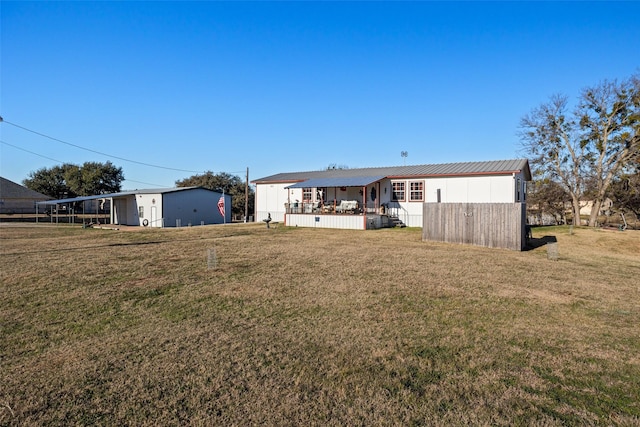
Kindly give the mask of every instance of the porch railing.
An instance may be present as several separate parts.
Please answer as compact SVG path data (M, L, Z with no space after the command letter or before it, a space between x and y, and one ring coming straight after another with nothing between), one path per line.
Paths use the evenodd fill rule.
M309 202L285 203L285 213L290 214L316 214L314 215L323 214L359 214L361 215L365 213L358 202L350 201L337 201L332 203Z

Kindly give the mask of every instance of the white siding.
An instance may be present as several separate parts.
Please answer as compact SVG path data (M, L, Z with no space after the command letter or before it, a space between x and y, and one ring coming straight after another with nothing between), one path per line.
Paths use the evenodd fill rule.
M255 198L255 218L256 222L264 220L270 214L273 221L284 221L285 205L288 201L288 192L291 191L292 195L292 203L295 199L302 200L302 189L288 190L285 188L291 183L280 183L278 184L262 184L256 185Z
M504 175L502 176L449 177L445 178L431 178L426 180L427 194L426 202L437 202L437 190L440 189L442 203L510 203L515 201L515 178L511 175Z
M346 229L359 229L361 230L366 228L366 216L360 215L323 215L289 214L287 217L287 226L293 226L323 228Z
M138 216L138 204L135 196L125 198L127 199L126 208L126 216L128 225L141 225Z
M134 213L138 218L138 225L143 225L145 218L148 222L148 227L163 227L162 215L163 209L163 199L161 194L140 194L136 196L136 203L133 204ZM151 210L152 206L155 206L157 211L158 219L152 222L151 217ZM143 210L143 217L139 218L140 206Z
M387 205L387 213L395 215L409 227L423 227L423 203L438 202L438 190L440 190L440 203L516 203L517 191L516 187L517 177L521 178L521 194L524 194L525 181L521 174L509 175L486 175L455 177L383 179L377 188L377 202L371 201L370 193L372 185L367 186L367 208L378 207L382 204ZM285 203L298 201L302 203L302 189L285 189L291 183L256 185L256 221L263 221L269 213L273 221L284 222ZM294 225L312 227L345 228L353 228L353 226L327 219L322 215L318 224L312 215L295 219L287 215L287 225ZM344 192L338 188L329 188L325 197L327 201L356 200L361 204L363 196L359 194L360 188L350 187ZM410 201L410 182L424 181L423 200ZM405 181L405 201L392 201L392 182ZM363 224L355 228L363 228Z

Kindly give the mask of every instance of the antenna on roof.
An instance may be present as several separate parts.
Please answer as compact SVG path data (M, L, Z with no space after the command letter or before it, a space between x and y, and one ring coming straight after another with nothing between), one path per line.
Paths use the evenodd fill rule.
M401 151L401 157L403 158L403 162L405 166L406 164L406 159L408 156L408 152L406 151Z

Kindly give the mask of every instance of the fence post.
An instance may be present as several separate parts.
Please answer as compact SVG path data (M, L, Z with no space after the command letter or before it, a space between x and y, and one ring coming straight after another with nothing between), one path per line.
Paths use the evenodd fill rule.
M547 258L550 260L558 260L559 255L558 244L557 242L549 242L551 243L547 243Z

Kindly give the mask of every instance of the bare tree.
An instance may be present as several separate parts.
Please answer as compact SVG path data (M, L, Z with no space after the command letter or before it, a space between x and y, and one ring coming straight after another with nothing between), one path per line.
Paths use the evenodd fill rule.
M640 106L638 76L634 76L620 83L605 81L593 87L584 89L574 112L568 112L568 97L561 95L552 96L549 102L543 104L522 118L520 135L524 150L530 156L533 168L541 177L557 181L572 198L573 225L580 225L580 202L584 195L587 182L593 187L593 204L589 225L595 226L598 213L614 178L631 162L637 157L640 150L639 130L640 116Z
M633 213L637 220L640 220L640 157L635 163L635 168L628 168L632 171L623 174L618 178L615 179L611 186L610 196L614 203L615 209L620 212Z
M550 215L555 219L555 225L566 222L565 212L567 204L570 203L570 197L563 187L557 183L546 178L538 179L533 181L532 185L527 186L527 209L529 213L538 219L538 223L542 222L543 216Z
M343 164L332 163L327 166L326 170L340 170L349 169L349 167L348 166Z
M521 120L520 126L522 130L520 134L523 147L529 156L535 174L543 179L558 182L571 197L574 225L580 225L580 203L584 190L584 180L586 161L588 154L587 145L578 138L578 126L575 120L567 111L568 97L561 95L553 95L549 102L541 105L525 116Z
M619 83L606 81L597 86L583 91L578 109L580 116L581 137L589 143L590 154L588 158L590 178L594 185L593 205L589 221L590 226L596 226L598 213L615 177L631 162L637 157L640 149L640 136L638 131L640 127L640 88L638 84L638 78L634 76L630 79Z

